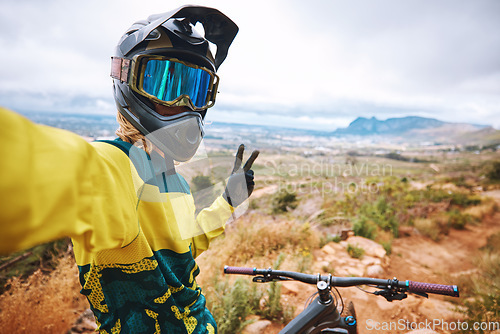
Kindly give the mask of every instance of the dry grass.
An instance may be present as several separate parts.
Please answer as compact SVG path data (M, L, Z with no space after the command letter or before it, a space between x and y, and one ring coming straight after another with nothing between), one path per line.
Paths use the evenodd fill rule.
M439 240L440 230L439 226L436 221L428 218L418 218L414 221L414 225L417 230L423 235L428 237L435 241Z
M487 217L492 216L498 211L498 205L493 199L489 198L484 200L483 200L481 205L480 203L480 205L467 208L462 213L467 214L481 221Z
M282 267L291 270L296 270L298 257L307 256L314 248L319 248L320 240L318 233L310 228L309 224L301 224L300 222L287 220L286 216L272 217L256 213L251 213L241 218L227 229L224 237L216 239L210 247L197 261L201 269L200 282L204 280L206 276L212 276L214 272L221 273L224 265L269 268L281 253L287 255Z
M61 258L60 263L56 270L47 275L43 273L40 269L25 280L14 278L9 281L10 289L0 296L0 328L2 333L65 333L72 325L82 311L88 308L88 301L79 293L80 287L78 279L78 271L72 256L67 255Z
M208 306L219 325L219 332L232 334L240 331L235 327L228 327L228 324L244 327L249 316L257 314L261 318L269 319L279 322L288 322L293 314L293 309L281 300L280 285L255 284L251 282L251 278L234 275L223 275L223 265L265 268L273 267L286 270L307 272L313 260L312 251L319 248L320 240L318 233L310 228L309 224L287 219L287 214L274 217L253 212L242 217L235 223L227 228L224 236L214 241L209 250L200 256L197 260L201 273L196 279L202 287L208 302ZM243 299L245 304L240 305Z

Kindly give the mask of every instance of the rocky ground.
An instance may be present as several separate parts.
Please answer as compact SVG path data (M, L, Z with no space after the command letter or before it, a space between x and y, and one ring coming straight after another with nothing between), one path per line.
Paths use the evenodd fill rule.
M337 276L364 276L380 278L390 278L395 277L399 279L442 284L456 284L459 277L474 271L476 266L474 261L480 248L484 246L489 236L500 231L500 212L477 225L469 226L463 230L451 230L449 234L438 242L422 236L416 231L406 231L406 236L395 240L392 246L392 253L388 256L382 246L369 239L353 236L339 243L331 242L313 253L314 263L311 271L330 272ZM345 303L350 300L354 303L358 320L358 333L409 333L416 334L439 333L454 333L453 327L464 318L453 298L431 294L428 299L410 294L404 301L387 302L383 297L371 295L356 288L339 288ZM301 312L308 297L316 291L314 286L293 282L282 282L282 298L286 303L296 306L296 314ZM257 320L245 328L244 334L269 333L278 333L283 326L274 324L267 320L254 319ZM348 245L355 245L365 251L361 258L352 258L347 251ZM488 193L487 195L500 200L500 193ZM389 330L385 326L393 326L394 330ZM420 330L415 326L422 326Z

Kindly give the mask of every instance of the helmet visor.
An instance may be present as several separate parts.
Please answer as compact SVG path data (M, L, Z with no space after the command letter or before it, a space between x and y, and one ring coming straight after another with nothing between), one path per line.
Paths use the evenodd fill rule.
M187 106L194 110L202 110L213 106L217 89L218 81L217 75L206 68L180 61L174 58L169 58L157 56L140 55L133 59L132 64L132 76L130 84L131 88L140 94L160 104L168 106Z

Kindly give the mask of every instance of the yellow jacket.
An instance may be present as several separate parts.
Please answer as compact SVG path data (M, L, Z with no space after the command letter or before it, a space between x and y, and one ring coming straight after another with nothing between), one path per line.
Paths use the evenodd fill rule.
M4 140L0 147L0 227L0 254L8 253L67 236L72 238L82 286L82 294L86 295L103 333L129 332L134 333L214 333L216 325L211 315L205 307L205 300L194 280L199 271L194 258L207 249L211 240L223 232L225 223L234 209L221 197L195 217L194 201L186 181L179 175L156 174L148 156L125 142L117 141L88 143L80 137L67 131L35 124L13 112L0 108L0 127Z

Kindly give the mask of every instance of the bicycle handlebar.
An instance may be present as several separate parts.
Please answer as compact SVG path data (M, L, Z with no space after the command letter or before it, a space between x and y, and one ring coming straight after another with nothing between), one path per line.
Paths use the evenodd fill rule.
M238 267L224 266L224 273L229 274L238 274L255 276L260 275L269 280L278 279L291 279L310 284L317 284L318 281L324 281L332 287L336 286L341 287L350 287L360 285L374 285L382 289L397 289L401 291L407 291L413 293L429 293L445 295L455 297L459 297L459 291L457 285L447 285L409 281L399 281L396 279L379 279L363 277L337 277L330 275L311 275L302 273L269 269L262 269L243 267Z

